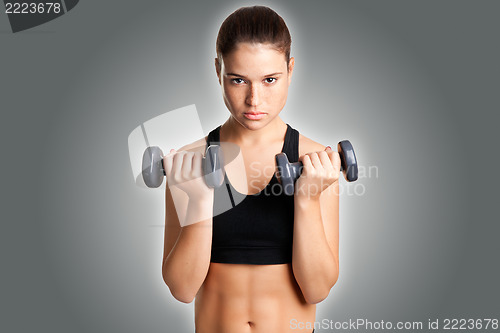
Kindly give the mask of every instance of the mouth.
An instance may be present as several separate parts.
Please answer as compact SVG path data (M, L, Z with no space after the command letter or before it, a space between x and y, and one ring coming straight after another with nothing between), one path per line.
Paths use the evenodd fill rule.
M260 112L245 112L244 115L247 119L254 120L259 120L266 116L266 113Z

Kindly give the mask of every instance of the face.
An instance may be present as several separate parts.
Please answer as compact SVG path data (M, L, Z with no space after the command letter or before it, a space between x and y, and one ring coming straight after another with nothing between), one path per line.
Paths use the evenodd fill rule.
M291 58L288 67L284 54L267 44L239 43L234 51L225 56L219 68L218 60L216 58L216 68L223 95L223 99L233 118L246 128L254 130L261 129L276 119L285 105L294 65L294 59Z

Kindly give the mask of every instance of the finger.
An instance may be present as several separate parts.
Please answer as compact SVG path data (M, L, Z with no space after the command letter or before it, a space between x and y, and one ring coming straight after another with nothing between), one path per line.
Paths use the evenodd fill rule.
M310 156L312 164L315 169L319 170L323 169L323 168L322 164L318 155L318 153L314 152L316 153L312 153L308 154Z
M174 177L179 175L178 174L181 172L182 168L183 158L185 154L185 151L181 151L176 153L173 155L173 160L171 173Z
M202 154L200 153L195 153L193 157L192 165L193 171L193 175L198 178L199 176L200 178L202 174L201 169L202 171Z
M338 152L332 150L332 151L328 153L328 155L331 161L332 165L335 169L340 171L341 163L340 156Z
M326 151L322 151L318 153L319 157L319 158L324 169L329 171L333 169L333 165L327 152Z
M314 168L313 167L313 166L309 155L304 155L299 158L299 161L301 161L303 165L303 169L305 170Z
M165 172L167 176L171 173L173 161L173 155L175 154L175 150L173 149L171 149L169 154L165 155L163 158L163 164Z
M192 170L192 168L194 153L193 153L187 152L189 153L184 154L183 159L182 171L183 177L188 178Z

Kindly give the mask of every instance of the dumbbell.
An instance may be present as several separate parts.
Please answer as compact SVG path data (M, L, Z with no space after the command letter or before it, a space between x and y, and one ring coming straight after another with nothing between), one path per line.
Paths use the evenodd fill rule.
M282 185L284 193L287 195L294 195L294 184L301 174L303 165L300 161L298 162L290 163L285 153L280 153L275 156L276 162L276 177ZM349 183L358 179L358 169L357 162L353 147L347 139L338 143L338 150L341 160L341 171L343 171L344 177Z
M164 176L166 175L163 163L164 154L160 148L156 146L146 147L143 155L142 166L142 175L146 185L151 188L157 188L162 184ZM206 150L205 155L202 159L202 164L204 179L207 186L211 188L217 188L221 186L224 181L224 158L221 147L218 145L209 145Z

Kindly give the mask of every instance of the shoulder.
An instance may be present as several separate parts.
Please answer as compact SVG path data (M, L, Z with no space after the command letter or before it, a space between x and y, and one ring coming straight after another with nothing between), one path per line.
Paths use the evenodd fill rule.
M204 138L200 138L200 139L189 144L185 145L179 149L178 150L178 151L182 151L199 152L203 153L205 152L206 144L207 137L205 136Z
M320 151L325 150L325 146L317 142L316 142L309 138L301 134L299 134L299 157L308 153Z

